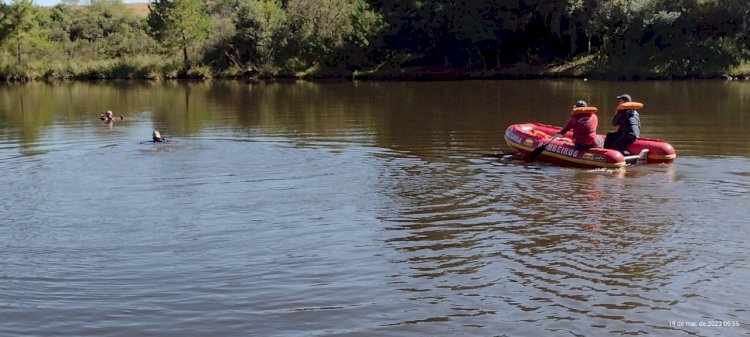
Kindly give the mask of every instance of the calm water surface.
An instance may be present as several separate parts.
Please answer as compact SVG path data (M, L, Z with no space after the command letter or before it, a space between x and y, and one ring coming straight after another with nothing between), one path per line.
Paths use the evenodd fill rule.
M0 336L592 336L645 334L659 336L750 336L749 264L750 154L750 82L471 81L467 82L327 83L248 84L237 82L189 83L39 84L0 86ZM530 121L561 125L573 101L583 99L600 107L601 133L612 116L615 96L626 91L647 105L642 114L644 136L668 140L679 154L674 164L628 167L626 171L583 170L517 162L497 155L508 150L501 137L508 124ZM96 118L107 108L128 118L110 126ZM159 129L172 143L149 143L151 130Z

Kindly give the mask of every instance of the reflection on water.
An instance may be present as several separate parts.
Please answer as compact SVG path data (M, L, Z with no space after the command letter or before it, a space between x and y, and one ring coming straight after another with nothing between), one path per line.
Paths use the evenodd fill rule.
M510 326L516 334L542 335L552 325L564 331L583 333L591 328L580 324L585 321L609 331L631 332L648 331L648 324L658 328L662 323L653 321L653 310L668 310L675 299L664 295L662 283L667 283L674 264L679 265L680 255L654 248L675 225L675 208L661 190L650 185L672 182L673 165L632 170L644 186L634 189L626 186L632 174L600 170L586 171L544 167L540 170L521 170L517 167L497 167L488 162L474 167L461 167L475 172L437 174L434 185L424 181L413 181L401 164L394 171L394 177L401 171L409 191L398 194L409 202L391 230L403 233L387 241L404 256L396 262L408 265L403 272L391 275L392 284L413 295L410 299L431 308L420 318L406 323L462 319L472 326L495 326L506 329L511 322L526 322L523 326ZM502 315L505 324L484 318L476 318L485 315ZM475 179L456 181L458 175ZM457 183L460 187L446 186L445 182ZM436 177L435 170L430 169L429 177Z
M476 336L550 336L632 334L703 336L748 335L750 297L744 285L748 275L745 210L750 189L750 163L743 143L747 88L718 82L483 81L451 83L296 83L250 84L230 82L199 83L37 84L0 87L0 183L4 186L0 201L0 262L0 335L21 336L297 336L302 335L389 336L459 335ZM519 162L492 154L504 151L501 135L507 124L530 120L559 125L572 101L582 98L606 108L622 91L645 99L644 133L673 142L680 155L674 164L629 167L625 170L582 170ZM709 113L704 101L684 100L697 92L723 98ZM109 126L98 121L99 113L109 109L128 118ZM149 142L153 129L159 129L172 143ZM722 132L695 129L710 119ZM722 319L728 326L708 327L698 323ZM602 121L612 117L602 108Z
M642 112L643 134L648 137L665 139L674 144L680 155L747 155L748 125L746 115L750 108L750 84L739 82L692 81L687 82L510 81L355 83L292 83L252 84L218 81L213 83L197 82L119 82L115 84L69 83L54 85L39 83L0 86L0 121L5 133L28 144L42 137L43 128L59 123L91 126L92 119L108 109L128 118L122 124L146 119L157 127L179 136L198 135L207 127L242 132L254 129L298 136L340 137L366 135L375 137L378 144L390 148L405 148L424 158L443 157L441 151L464 146L498 146L497 132L513 123L533 121L559 125L565 121L571 103L580 97L600 107L600 132L606 132L614 111L614 95L627 91L647 105Z

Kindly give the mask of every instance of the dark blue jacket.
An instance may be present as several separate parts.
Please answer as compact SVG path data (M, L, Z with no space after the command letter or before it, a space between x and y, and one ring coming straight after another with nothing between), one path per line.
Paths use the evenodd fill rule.
M618 126L618 132L625 134L629 134L634 136L639 139L640 135L640 122L639 113L635 110L629 109L624 110L618 110L615 115L612 121L612 126Z

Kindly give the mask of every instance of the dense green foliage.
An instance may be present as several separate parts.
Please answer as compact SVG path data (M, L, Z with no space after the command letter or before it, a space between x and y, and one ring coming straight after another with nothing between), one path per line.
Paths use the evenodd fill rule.
M168 46L181 48L183 55L183 60L185 64L189 64L188 49L192 46L203 42L208 34L209 22L209 18L201 0L153 0L149 8L150 12L147 19L152 34L160 41Z
M538 64L547 65L588 56L591 60L586 68L577 70L588 74L638 77L663 76L703 76L719 73L739 64L748 58L748 21L750 17L750 2L743 0L583 0L498 1L482 0L463 2L443 0L435 1L409 0L372 0L374 8L383 15L388 25L388 31L384 35L388 50L398 51L402 59L407 58L415 65L446 65L471 71L504 69L513 64L533 67Z
M618 78L709 77L725 73L750 60L750 3L746 0L431 0L151 0L149 15L137 15L119 0L92 0L84 5L71 0L52 7L38 7L29 0L13 0L9 3L0 3L0 77L5 79L124 78L209 78L213 76L313 76L405 76L423 73L452 76L553 75L593 76Z

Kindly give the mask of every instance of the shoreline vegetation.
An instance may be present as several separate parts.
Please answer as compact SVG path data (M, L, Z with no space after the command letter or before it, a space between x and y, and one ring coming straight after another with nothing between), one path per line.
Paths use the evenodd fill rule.
M39 81L142 79L148 80L229 78L249 80L297 79L428 80L576 78L618 80L750 79L750 2L743 0L547 0L462 2L443 0L154 0L148 3L125 4L118 0L65 1L52 7L36 6L32 0L14 0L0 3L0 81Z

